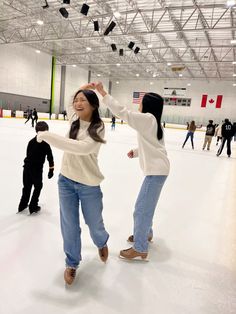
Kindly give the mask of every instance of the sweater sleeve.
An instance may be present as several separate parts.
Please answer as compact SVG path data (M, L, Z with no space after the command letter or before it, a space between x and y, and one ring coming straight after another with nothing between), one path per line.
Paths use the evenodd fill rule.
M117 116L121 119L125 121L134 129L141 133L145 133L149 128L153 121L157 122L156 121L155 117L150 114L146 114L138 112L134 112L129 110L125 107L119 104L119 102L112 97L113 96L107 94L103 99L103 103L111 110L113 114Z
M138 148L132 149L133 151L133 158L137 158L139 156L138 153Z
M54 163L53 156L51 148L49 144L45 144L47 145L47 159L49 163L49 167L52 168L54 167Z
M101 143L99 142L94 141L90 136L88 136L83 140L77 140L68 138L52 133L48 131L43 131L45 132L38 132L37 139L38 143L39 142L43 140L49 144L65 152L71 153L77 155L88 155L92 153L96 153L98 152L101 145ZM102 137L102 132L100 133Z

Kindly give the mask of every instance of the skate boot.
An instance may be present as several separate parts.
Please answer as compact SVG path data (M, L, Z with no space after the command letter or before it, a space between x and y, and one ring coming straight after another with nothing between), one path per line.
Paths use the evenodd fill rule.
M119 257L123 259L130 260L135 260L148 261L147 258L148 253L146 253L138 252L131 247L131 248L123 250L120 251L120 253Z
M65 271L64 272L64 279L66 283L66 284L71 285L73 282L75 278L76 274L76 268L70 267L66 267Z
M98 250L99 256L102 262L103 260L104 264L106 262L108 258L108 254L109 254L107 245L102 248L99 248Z

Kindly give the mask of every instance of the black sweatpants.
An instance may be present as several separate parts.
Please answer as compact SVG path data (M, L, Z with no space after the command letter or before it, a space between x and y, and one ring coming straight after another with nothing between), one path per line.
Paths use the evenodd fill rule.
M28 167L25 166L23 172L23 183L22 196L20 202L19 207L24 208L25 208L29 205L30 212L34 211L38 205L39 198L41 190L43 186L42 177L43 172L42 169L32 169ZM34 187L33 193L31 199L31 201L30 198L32 187Z
M226 141L227 141L227 155L230 156L231 154L231 143L232 137L228 138L223 137L222 140L221 144L217 153L218 157L222 152Z

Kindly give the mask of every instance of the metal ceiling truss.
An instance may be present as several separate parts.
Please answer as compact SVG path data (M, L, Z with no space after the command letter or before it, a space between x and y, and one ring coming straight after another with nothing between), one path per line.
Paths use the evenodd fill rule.
M153 75L158 74L158 78L177 78L179 73L166 64L171 62L173 66L181 66L186 68L181 72L185 79L203 78L208 79L212 77L220 79L232 80L234 67L231 62L236 61L235 47L229 42L235 38L236 22L236 8L226 6L226 0L213 0L205 2L197 0L182 0L179 6L175 0L111 0L91 0L87 3L90 7L89 15L85 16L80 13L81 5L87 1L79 0L71 0L70 6L63 4L61 0L48 0L49 8L41 9L46 1L22 0L5 0L1 9L2 14L0 18L0 45L25 44L46 52L55 55L59 64L75 64L86 67L90 66L93 72L99 72L106 76L117 78L134 78L138 72L140 77L153 79ZM112 20L116 23L115 29L107 36L102 35ZM130 41L135 42L135 46L140 47L140 52L136 55L127 46ZM59 7L65 7L69 13L69 19L63 18L59 12ZM93 21L99 21L99 31L94 31ZM118 48L118 52L113 52L110 46L114 42ZM36 23L40 18L45 23L41 26ZM124 56L119 56L120 48L124 49ZM114 11L120 11L120 17L115 17ZM89 52L85 50L87 46L93 49ZM118 62L121 66L117 67Z

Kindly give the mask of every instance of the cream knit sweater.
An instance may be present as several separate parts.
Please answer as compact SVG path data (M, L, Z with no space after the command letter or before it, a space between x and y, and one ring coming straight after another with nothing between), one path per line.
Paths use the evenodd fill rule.
M148 113L133 112L121 105L111 96L107 94L103 99L103 103L112 111L112 113L128 123L130 127L131 127L137 131L138 149L134 151L134 157L139 157L140 166L143 171L144 175L168 175L169 173L170 165L164 143L164 139L158 140L157 137L157 123L156 119L152 114Z
M80 120L80 128L76 140L72 139L69 139L69 132L65 137L52 133L48 131L38 133L37 138L38 142L43 140L49 144L59 149L64 151L64 153L61 168L61 174L66 177L76 182L91 186L96 186L100 184L104 177L100 171L97 158L101 144L101 143L93 140L89 135L87 130L91 122ZM77 117L71 104L67 109L67 114L69 119L70 125ZM99 134L101 138L104 138L105 130L100 130Z

